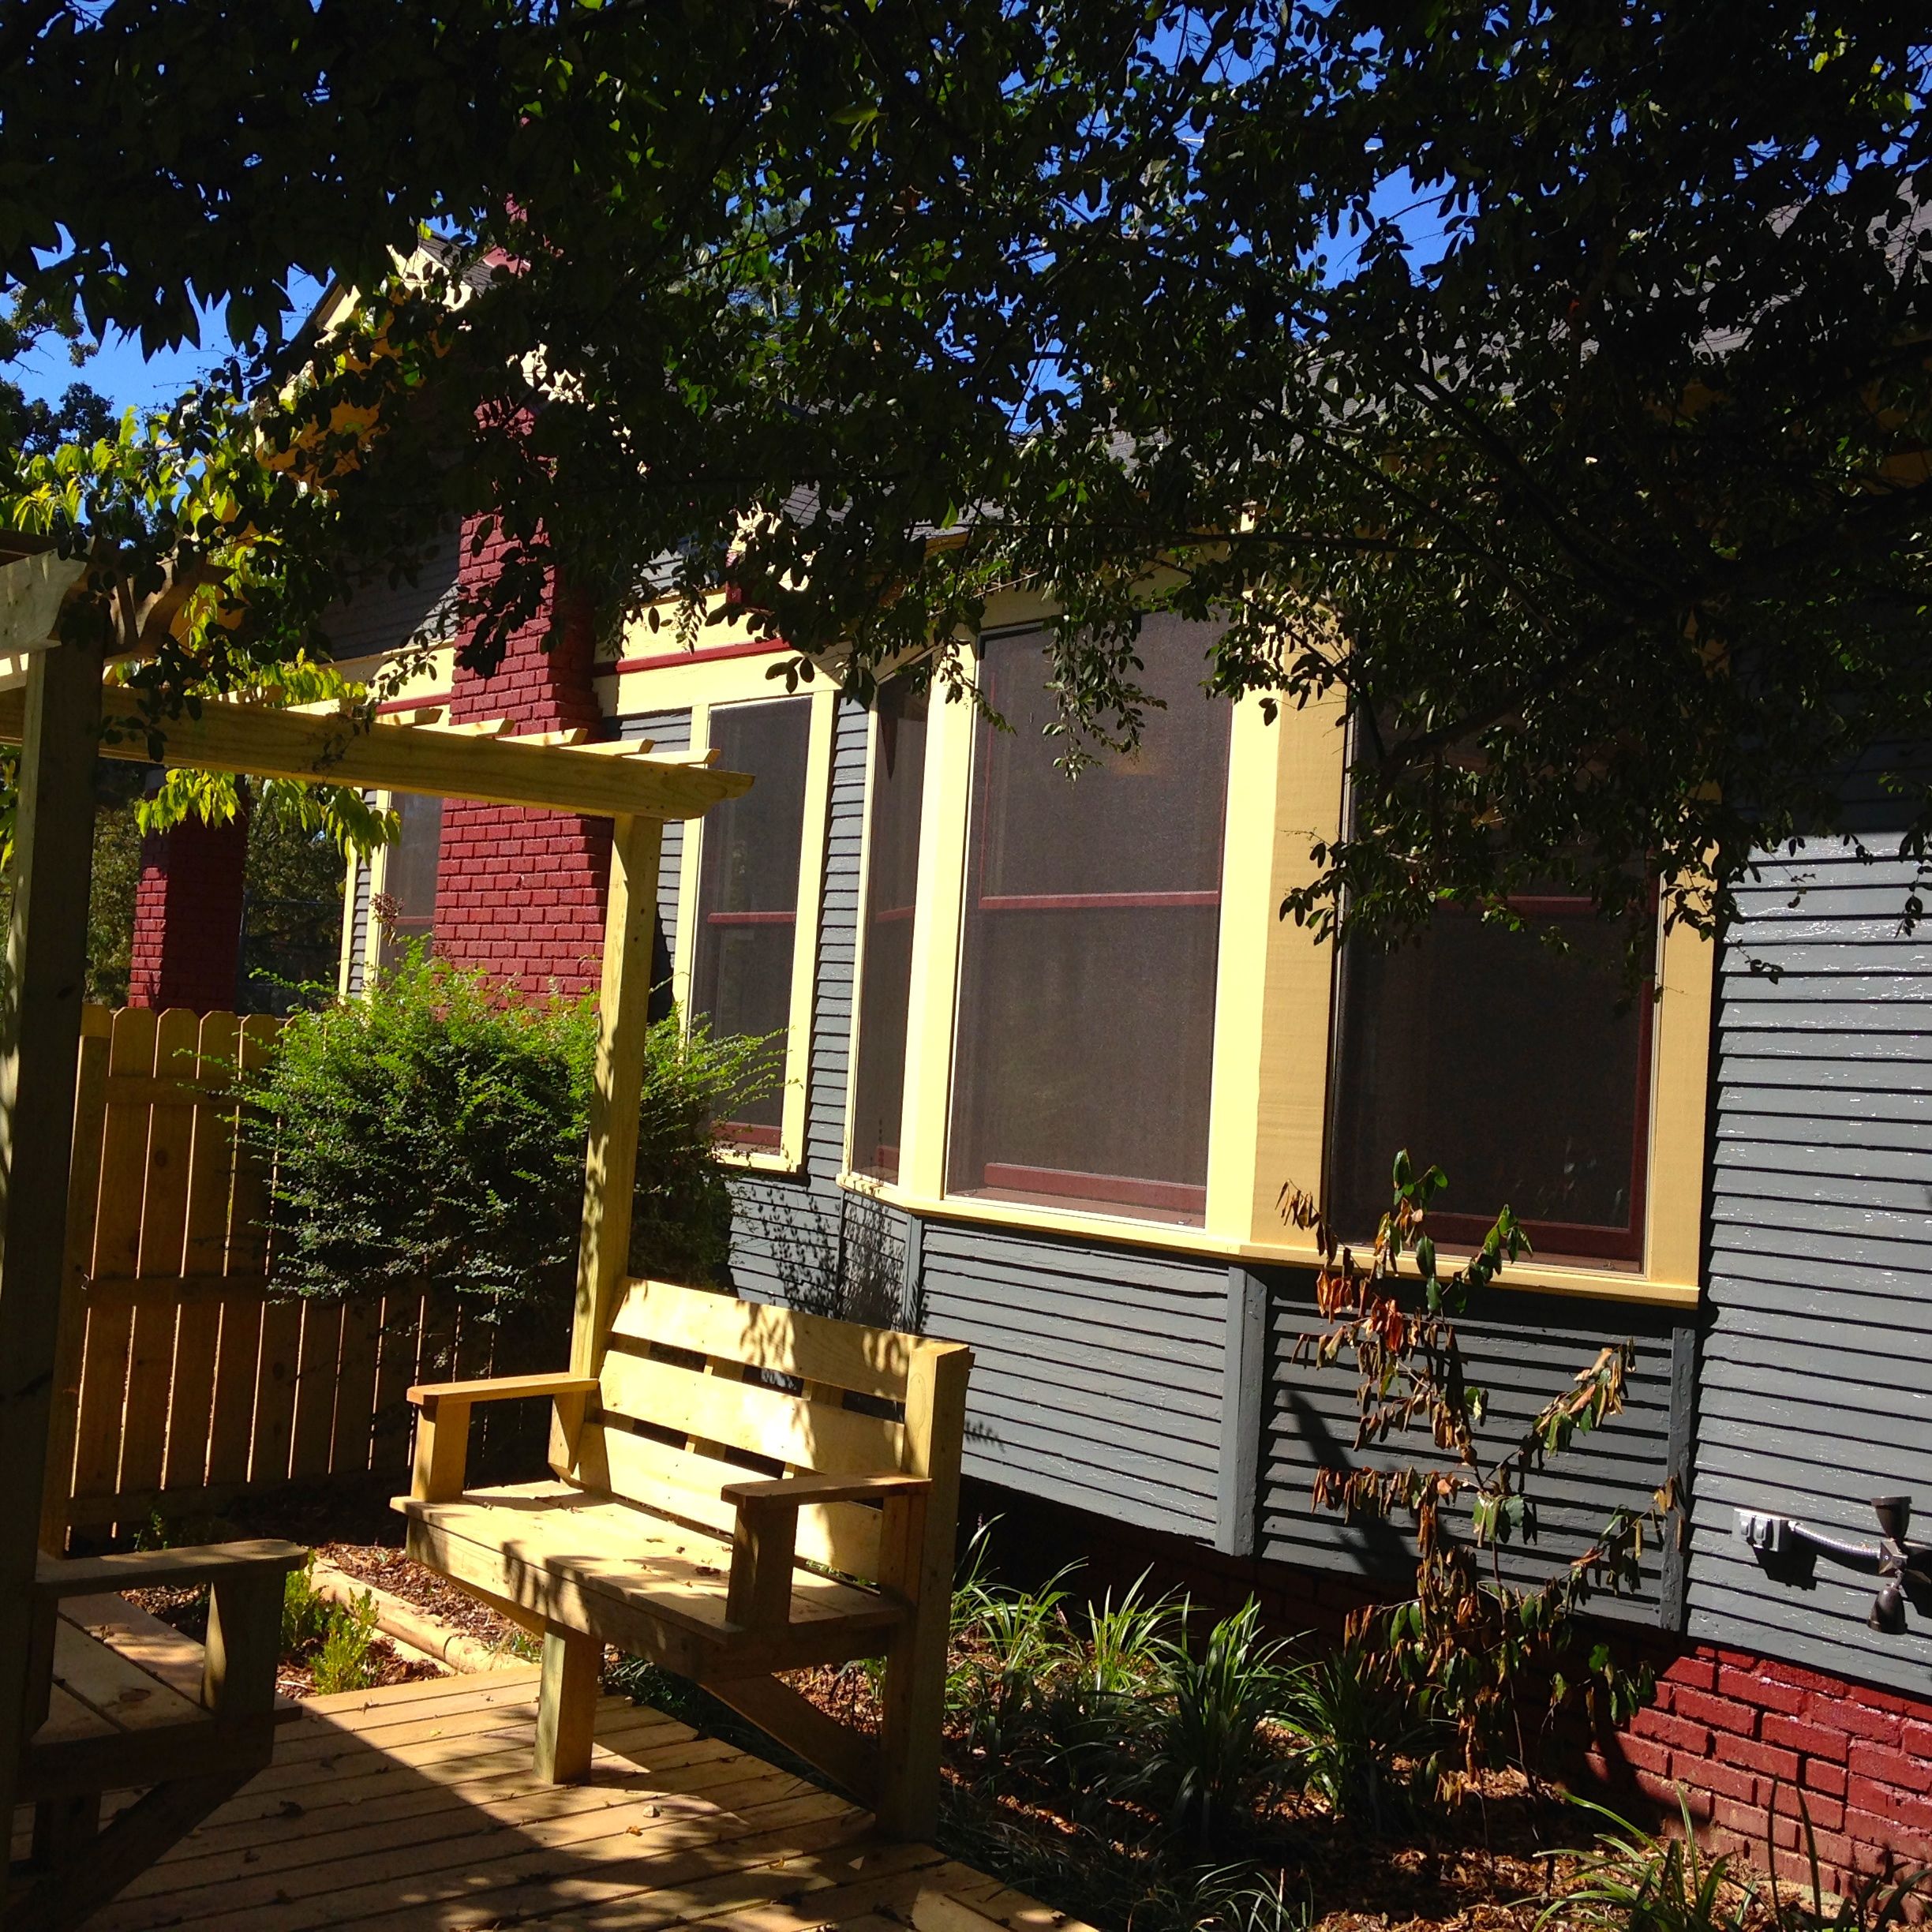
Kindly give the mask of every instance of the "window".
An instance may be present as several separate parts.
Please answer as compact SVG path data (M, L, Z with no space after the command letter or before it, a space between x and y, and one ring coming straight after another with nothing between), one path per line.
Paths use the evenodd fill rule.
M889 683L881 695L875 713L870 809L866 835L867 871L856 1050L852 1088L850 1164L852 1170L890 1183L899 1177L913 934L927 742L927 698Z
M1130 758L1109 757L1070 782L1054 762L1063 741L1043 735L1054 714L1039 631L987 641L982 682L1010 732L978 727L969 829L948 1171L949 1192L1199 1225L1204 1219L1222 862L1231 708L1200 691L1211 630L1157 616L1142 630L1143 686L1166 707L1149 710L1143 746Z
M1421 942L1389 951L1354 944L1345 949L1330 1173L1331 1217L1341 1234L1367 1239L1389 1204L1392 1157L1405 1148L1419 1163L1440 1163L1450 1183L1430 1221L1441 1240L1475 1244L1506 1204L1525 1222L1538 1256L1642 1261L1652 1002L1642 994L1627 998L1623 932L1579 898L1540 897L1511 901L1528 926L1515 932L1456 908L1440 911ZM1560 951L1537 937L1552 927L1568 944Z
M444 802L439 798L402 793L391 801L399 821L400 835L397 841L383 849L380 889L374 905L378 928L378 962L385 971L399 961L410 945L425 950L432 939Z
M812 699L798 698L713 707L709 713L709 740L722 768L751 773L755 781L749 792L715 807L702 823L689 1006L720 1035L777 1035L768 1091L743 1103L722 1131L728 1140L751 1148L780 1148L784 1114L784 1030L791 1022Z

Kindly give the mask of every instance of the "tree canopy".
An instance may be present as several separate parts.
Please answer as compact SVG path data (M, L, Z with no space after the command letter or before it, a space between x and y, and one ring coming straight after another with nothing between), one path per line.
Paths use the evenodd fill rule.
M949 677L994 588L1031 582L1061 612L1054 654L1070 748L1138 729L1133 623L1152 604L1223 623L1211 682L1290 706L1339 691L1346 700L1354 816L1297 915L1410 924L1445 892L1487 903L1555 877L1638 913L1654 892L1703 923L1759 846L1853 823L1852 801L1889 792L1890 837L1923 856L1932 699L1926 630L1932 43L1919 9L1766 4L1744 34L1722 9L1573 3L1171 6L1084 3L647 8L625 0L275 0L187 8L38 0L0 27L1 271L22 313L170 339L212 298L249 354L172 418L35 453L16 432L0 457L0 515L66 541L204 552L235 573L179 646L137 674L157 691L255 676L305 646L353 566L406 570L453 518L492 515L512 555L470 622L485 665L559 571L614 620L676 581L695 597L729 575L753 617L807 652L848 640L848 679L920 650ZM287 277L299 268L362 291L325 343L279 340Z

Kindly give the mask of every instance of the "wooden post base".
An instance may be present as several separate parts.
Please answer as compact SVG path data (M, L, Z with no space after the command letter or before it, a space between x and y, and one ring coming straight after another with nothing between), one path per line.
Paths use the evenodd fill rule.
M590 1769L603 1645L592 1637L552 1624L546 1627L542 1644L536 1752L537 1774L547 1783L582 1782Z

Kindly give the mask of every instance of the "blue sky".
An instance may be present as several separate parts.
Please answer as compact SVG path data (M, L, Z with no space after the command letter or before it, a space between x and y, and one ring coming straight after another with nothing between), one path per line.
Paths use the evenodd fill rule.
M35 351L6 366L5 373L30 395L55 402L70 382L84 381L108 399L116 409L162 407L172 403L185 389L221 360L231 346L218 308L203 310L202 345L162 351L149 360L143 358L138 339L129 337L110 338L81 369L70 363L66 343L56 339L45 339ZM303 276L291 285L291 316L305 316L322 292L322 284Z

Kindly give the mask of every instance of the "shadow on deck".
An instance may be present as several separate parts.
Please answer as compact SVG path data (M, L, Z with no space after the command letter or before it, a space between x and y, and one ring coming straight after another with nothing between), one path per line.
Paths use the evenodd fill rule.
M926 1846L878 1842L866 1810L654 1711L610 1698L599 1705L593 1774L583 1785L545 1786L532 1773L537 1673L521 1668L313 1700L279 1738L275 1763L89 1923L99 1932L187 1926L220 1932L316 1927L651 1927L701 1924L724 1932L903 1932L909 1924L924 1932L1084 1932L1084 1929Z

